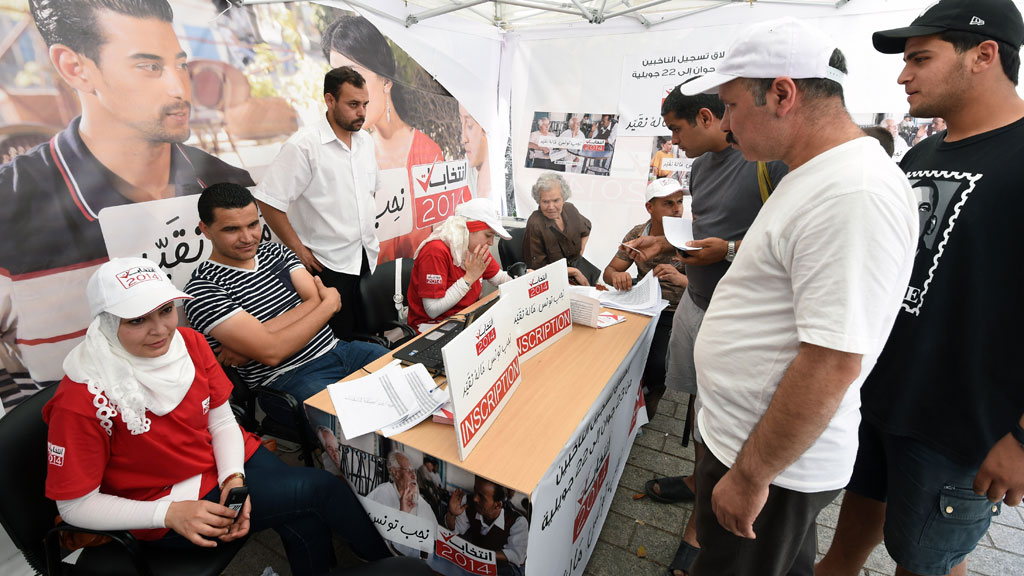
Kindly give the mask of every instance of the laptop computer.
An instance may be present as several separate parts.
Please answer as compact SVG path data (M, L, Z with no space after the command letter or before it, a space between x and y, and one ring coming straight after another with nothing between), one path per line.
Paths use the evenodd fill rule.
M499 297L495 297L471 311L466 312L463 319L450 318L420 338L409 343L393 352L392 356L408 364L420 363L431 372L438 374L444 374L444 365L441 349L446 345L498 301Z

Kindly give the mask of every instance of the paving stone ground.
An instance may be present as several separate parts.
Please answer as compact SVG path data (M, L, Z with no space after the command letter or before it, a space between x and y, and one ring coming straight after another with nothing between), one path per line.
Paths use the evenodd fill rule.
M691 473L694 465L693 448L680 446L686 407L686 396L669 391L659 404L658 413L635 440L597 544L584 573L589 576L663 576L673 557L686 522L692 512L692 504L662 504L646 499L634 500L633 495L642 493L645 481L656 477ZM1024 510L1004 506L1001 515L996 517L989 531L967 561L971 576L1024 576ZM265 567L272 567L279 576L291 576L280 540L272 530L252 536L243 550L225 572L225 576L261 576ZM824 509L817 520L819 558L828 548L833 538L842 495ZM862 576L894 575L895 564L882 545L868 559ZM336 554L342 565L351 565L354 561L346 546L336 540ZM295 455L283 454L283 458L293 465L301 465ZM646 549L646 557L640 558L636 552L641 545Z
M678 545L683 528L692 511L692 503L664 504L647 499L634 500L633 495L643 492L644 483L650 479L666 475L689 474L693 469L693 449L680 446L686 407L686 396L668 391L658 407L658 413L635 440L597 545L584 573L589 576L664 575ZM1005 506L977 548L968 558L968 573L973 576L1024 576L1024 510ZM842 498L841 494L835 502L826 507L818 517L817 526L819 560L831 544ZM863 571L864 576L892 575L897 567L882 545L870 555ZM641 545L646 549L646 557L642 558L636 553Z

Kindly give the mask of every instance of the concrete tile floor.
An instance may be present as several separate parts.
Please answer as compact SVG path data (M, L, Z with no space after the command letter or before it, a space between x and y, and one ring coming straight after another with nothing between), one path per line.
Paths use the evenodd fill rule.
M596 547L584 573L590 576L659 576L664 574L675 553L683 528L693 510L690 504L660 504L647 499L633 500L633 495L642 492L644 483L651 478L667 475L689 474L693 469L693 449L681 447L681 436L686 407L686 397L669 391L659 405L659 412L635 441ZM968 561L969 574L973 576L1024 576L1024 509L1005 507ZM269 565L281 576L290 576L280 539L271 530L254 536L225 572L225 576L260 576ZM827 550L833 537L842 495L822 511L817 523L819 557ZM882 545L871 554L863 572L864 576L893 575L896 566ZM356 561L344 544L336 540L336 553L341 565L351 565ZM292 465L300 465L295 454L281 454ZM636 552L641 545L646 548L646 557L640 558Z

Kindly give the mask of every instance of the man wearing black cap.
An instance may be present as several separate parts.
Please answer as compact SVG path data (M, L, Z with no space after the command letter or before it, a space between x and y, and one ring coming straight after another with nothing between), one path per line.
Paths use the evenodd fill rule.
M882 53L903 53L906 64L897 81L905 87L912 116L945 118L948 127L911 149L900 163L914 187L933 186L930 223L919 230L933 241L920 242L911 279L900 312L884 350L862 390L863 414L857 463L843 504L832 548L817 568L817 575L857 574L873 547L884 537L887 549L898 564L897 575L966 575L966 555L974 548L1003 504L1017 507L1024 492L1024 392L1017 364L1024 307L1020 298L1020 268L1005 257L1018 254L1024 246L1016 227L1024 202L1020 189L1024 151L1024 101L1016 93L1020 47L1024 40L1024 22L1011 0L944 0L930 7L908 27L874 33L873 44Z

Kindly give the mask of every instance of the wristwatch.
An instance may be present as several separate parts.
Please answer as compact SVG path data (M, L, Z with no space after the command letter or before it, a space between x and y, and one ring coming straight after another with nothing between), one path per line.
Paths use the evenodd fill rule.
M1024 449L1024 427L1022 427L1019 420L1014 429L1011 433L1015 439L1021 446L1022 449Z
M733 262L736 254L736 241L728 241L727 246L727 253L724 259L728 262Z

